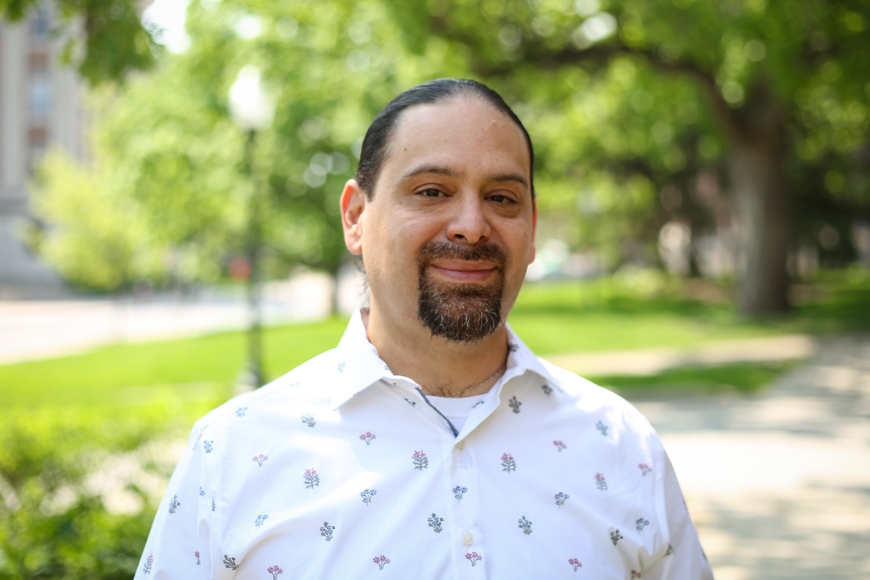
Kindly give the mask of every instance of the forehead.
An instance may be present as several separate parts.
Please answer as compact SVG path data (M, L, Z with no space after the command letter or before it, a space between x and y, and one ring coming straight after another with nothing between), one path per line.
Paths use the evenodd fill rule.
M462 175L484 171L519 172L530 182L531 163L529 150L523 132L510 117L490 104L472 96L458 96L435 104L415 105L402 112L390 137L381 174L388 181L397 177L396 173L417 165L444 167Z

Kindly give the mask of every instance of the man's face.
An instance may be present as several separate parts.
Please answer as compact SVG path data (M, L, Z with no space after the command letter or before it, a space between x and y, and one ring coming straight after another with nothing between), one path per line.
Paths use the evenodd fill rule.
M535 209L530 190L530 157L522 131L504 114L478 99L464 96L433 105L417 105L404 111L397 122L371 201L349 184L341 201L348 250L362 256L371 291L372 310L394 324L423 323L432 334L456 341L476 341L493 332L506 317L518 294L528 265L534 258Z

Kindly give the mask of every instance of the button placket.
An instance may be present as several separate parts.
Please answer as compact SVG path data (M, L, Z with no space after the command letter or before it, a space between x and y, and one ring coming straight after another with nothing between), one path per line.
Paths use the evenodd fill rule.
M454 556L457 578L477 579L486 577L486 552L483 542L483 535L479 525L480 517L480 486L476 470L468 468L474 464L473 443L468 439L455 443L452 450L453 459L451 463L451 517ZM484 558L473 566L466 555L476 553Z

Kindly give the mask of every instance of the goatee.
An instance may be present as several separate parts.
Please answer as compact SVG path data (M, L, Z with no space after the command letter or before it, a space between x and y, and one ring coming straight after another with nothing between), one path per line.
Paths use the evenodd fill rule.
M455 342L469 342L478 341L492 334L501 324L501 305L504 286L504 271L507 259L503 250L496 245L469 246L446 242L429 241L422 246L418 254L419 282L419 294L418 317L434 336L439 336ZM486 261L494 265L496 270L491 280L485 283L449 283L434 281L428 274L428 268L433 262L442 260Z

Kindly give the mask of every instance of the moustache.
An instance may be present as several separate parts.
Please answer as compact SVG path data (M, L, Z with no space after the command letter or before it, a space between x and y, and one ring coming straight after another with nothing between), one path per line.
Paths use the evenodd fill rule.
M475 246L446 242L428 241L418 250L418 265L421 270L434 261L445 260L480 261L492 262L498 270L504 270L507 262L506 252L499 246L492 244L487 244L479 246Z

